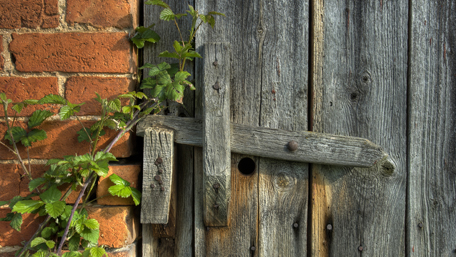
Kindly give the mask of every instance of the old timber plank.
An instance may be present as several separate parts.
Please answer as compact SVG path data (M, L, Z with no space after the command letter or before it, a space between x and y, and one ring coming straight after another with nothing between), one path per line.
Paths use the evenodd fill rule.
M203 88L203 178L204 190L203 194L204 216L205 226L227 226L229 222L228 218L228 210L231 191L231 159L230 138L231 134L229 114L230 104L230 48L229 44L223 43L208 43L204 45Z
M456 2L451 0L437 1L419 0L411 2L411 30L410 38L411 42L410 57L411 68L410 75L410 87L409 172L407 230L407 256L455 256L456 242L455 232L456 228L456 71Z
M313 77L313 131L363 137L382 146L391 157L369 169L336 167L332 166L313 165L311 177L311 224L311 256L358 256L362 250L362 256L405 256L405 218L406 174L407 47L408 1L327 1L313 0L313 19L314 23L312 71Z
M230 114L231 122L254 126L258 126L259 122L260 98L260 86L261 81L258 57L262 43L261 39L262 35L258 27L259 15L259 1L227 0L202 0L196 2L196 9L203 13L211 11L220 11L226 14L227 18L217 16L214 30L208 26L202 26L195 41L195 46L201 55L201 47L207 42L229 42L231 46L231 51L233 58L231 62L231 103ZM198 168L198 149L195 153L195 256L252 256L251 246L256 245L257 235L258 199L257 195L258 175L246 176L237 174L237 164L233 163L231 170L231 184L232 188L231 201L229 208L230 226L222 228L211 227L208 232L202 223L202 216L197 213L202 211L201 195L202 179L202 173ZM202 98L200 85L202 84L202 64L201 60L196 60L196 76L195 108L196 118L202 118ZM239 161L241 156L233 153L231 159Z
M363 138L343 136L328 134L303 131L292 131L262 127L255 127L231 123L231 151L237 153L282 160L325 164L361 167L370 167L385 158L387 154L382 151L381 147L374 144L368 140ZM137 128L137 135L142 136L146 128L154 126L163 126L175 130L175 142L179 144L184 144L202 147L203 143L202 132L202 121L194 118L188 118L164 116L148 116ZM295 151L289 151L287 147L288 142L293 140L298 143L298 149Z
M294 0L265 0L260 3L263 18L261 22L265 35L263 44L261 66L261 98L260 127L264 127L292 131L307 131L308 95L309 12L308 1ZM309 174L308 164L272 159L260 158L259 163L259 235L258 256L307 256L307 251L308 178ZM276 142L266 147L262 146L262 152L278 152L288 155L302 155L311 156L318 149L325 151L331 149L340 152L331 146L317 143L319 136L309 133L303 138L293 138L277 137L277 132L268 137ZM287 143L292 140L296 141L299 146L298 150L292 152L285 150ZM319 161L324 153L319 156L314 155L310 161ZM255 133L259 141L263 141L264 134ZM243 136L240 142L245 141ZM331 159L335 157L333 152Z

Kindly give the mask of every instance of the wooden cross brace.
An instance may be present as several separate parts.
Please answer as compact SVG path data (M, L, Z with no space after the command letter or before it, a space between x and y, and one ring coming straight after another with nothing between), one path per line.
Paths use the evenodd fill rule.
M366 139L355 137L341 136L303 131L296 132L260 127L254 127L231 123L229 115L230 101L230 45L225 43L211 43L204 46L203 85L203 120L188 118L150 115L137 126L137 135L144 136L145 140L144 148L143 199L140 223L167 224L171 196L173 153L173 142L181 144L203 147L203 153L204 221L206 226L228 226L228 210L231 191L231 152L283 160L332 165L340 165L358 167L370 167L377 163L387 161L388 155L378 146ZM388 165L390 173L394 171L394 165ZM162 163L157 165L157 159Z

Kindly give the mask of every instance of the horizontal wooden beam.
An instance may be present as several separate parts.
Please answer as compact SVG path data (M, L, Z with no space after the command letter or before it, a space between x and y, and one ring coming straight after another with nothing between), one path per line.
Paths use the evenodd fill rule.
M387 158L387 154L379 146L364 138L344 136L303 131L299 132L295 132L261 127L254 127L231 123L231 151L237 153L290 161L304 162L321 164L360 167L370 167L381 160ZM147 128L155 126L164 126L175 130L175 143L202 147L203 143L203 128L202 121L194 118L176 117L157 115L151 115L137 125L137 135L142 136Z

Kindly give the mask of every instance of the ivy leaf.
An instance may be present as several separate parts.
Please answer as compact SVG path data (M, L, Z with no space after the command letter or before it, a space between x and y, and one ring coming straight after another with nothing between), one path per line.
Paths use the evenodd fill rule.
M99 234L99 230L94 230L87 228L85 228L80 234L84 239L92 243L96 243L95 244L98 242Z
M49 203L45 205L45 208L47 212L51 217L56 218L62 214L64 212L66 204L64 201L59 201L57 202Z
M117 175L115 174L111 174L113 175L109 176L109 179L116 185L130 186L130 183L127 181L123 179Z
M47 138L47 135L45 131L44 130L34 129L28 133L27 134L26 136L21 138L21 143L26 147L30 147L31 145L31 143L38 141L43 140Z
M53 115L53 113L49 111L45 110L36 110L30 117L28 123L28 127L31 128L41 125L44 120Z
M21 226L23 222L22 215L19 213L15 213L10 223L10 226L14 229L19 232L21 231Z
M132 197L134 202L136 206L140 204L141 200L142 194L140 191L135 188L131 188L132 192Z
M13 137L13 138L15 142L19 142L23 137L27 135L27 133L23 128L17 127L12 127L11 130ZM9 144L13 144L13 142L10 136L10 133L7 131L5 134L4 138L8 140L11 143Z
M56 202L60 200L61 194L60 190L58 190L56 185L54 185L48 189L44 192L40 194L40 198L45 204Z
M69 241L68 246L69 250L72 251L77 251L79 248L80 241L81 237L77 234L76 234L72 236Z
M131 188L129 186L121 185L116 185L108 188L108 192L112 195L114 196L118 196L123 198L127 198L127 197L131 196L132 192Z
M100 151L95 154L94 161L98 162L99 161L118 161L115 156L112 153L108 152Z
M59 95L50 94L48 95L47 95L38 101L38 104L63 104L61 105L67 104L67 100Z
M169 58L180 59L180 56L176 53L171 53L166 50L166 51L163 52L159 54L159 57Z
M84 224L86 227L93 230L94 229L99 229L99 224L97 220L95 219L89 219L85 221Z
M39 178L34 179L29 182L29 191L31 192L41 185L45 183L47 180L47 179L43 177L39 177Z
M26 213L30 213L36 210L46 203L41 201L31 200L24 200L22 201L18 201L14 206L12 210L12 212L17 212L22 214Z
M168 5L162 1L160 0L150 0L146 2L146 4L151 5L155 5L160 6L164 8L170 8L169 5Z

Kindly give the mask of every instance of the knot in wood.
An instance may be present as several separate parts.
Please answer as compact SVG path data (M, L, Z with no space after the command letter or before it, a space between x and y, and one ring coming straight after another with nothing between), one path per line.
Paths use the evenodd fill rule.
M298 143L296 141L292 140L293 141L289 141L287 145L288 150L292 152L296 151L298 148Z

